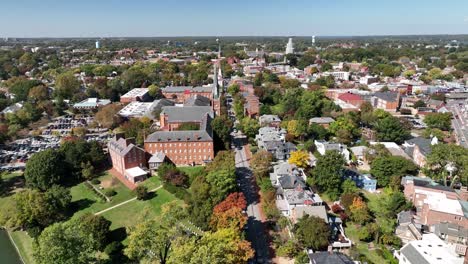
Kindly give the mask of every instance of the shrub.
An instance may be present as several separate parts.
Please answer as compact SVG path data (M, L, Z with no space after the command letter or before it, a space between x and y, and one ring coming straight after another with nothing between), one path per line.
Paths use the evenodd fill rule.
M107 189L109 190L105 190L104 194L108 197L111 197L116 195L118 193L113 189Z
M100 184L100 180L98 179L93 179L92 178L91 183L95 185Z
M147 187L140 185L136 187L135 192L138 200L144 200L148 198L148 191Z
M183 188L182 187L178 187L170 183L167 182L163 184L163 188L172 194L179 199L183 200L187 200L188 196L188 192Z
M333 213L337 214L343 211L343 209L340 205L335 203L335 204L332 205L331 209Z

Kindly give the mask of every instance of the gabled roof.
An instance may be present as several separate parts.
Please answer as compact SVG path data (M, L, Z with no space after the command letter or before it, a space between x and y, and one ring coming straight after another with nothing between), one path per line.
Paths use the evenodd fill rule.
M185 101L184 106L184 107L191 106L210 106L211 102L209 98L196 94L196 95L189 98Z
M374 96L385 101L392 102L393 102L397 101L398 97L398 93L396 92L378 92L374 93Z
M412 145L417 145L424 156L426 156L430 154L432 150L431 147L431 140L429 139L424 138L420 137L416 137L409 140L406 140L406 143ZM411 151L410 149L411 153L407 153L412 155L412 149Z
M337 252L330 252L332 253L326 252L317 252L313 253L308 253L309 259L313 262L311 263L322 264L354 264L354 261L353 261L347 256L341 253Z

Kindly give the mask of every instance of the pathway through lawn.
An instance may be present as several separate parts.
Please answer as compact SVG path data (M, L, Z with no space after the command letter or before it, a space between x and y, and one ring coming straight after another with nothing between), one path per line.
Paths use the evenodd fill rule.
M113 206L95 213L95 215L98 215L104 213L108 211L116 208L132 201L136 200L138 198L136 197L130 199ZM163 187L162 185L158 187L149 191L150 192L155 192Z

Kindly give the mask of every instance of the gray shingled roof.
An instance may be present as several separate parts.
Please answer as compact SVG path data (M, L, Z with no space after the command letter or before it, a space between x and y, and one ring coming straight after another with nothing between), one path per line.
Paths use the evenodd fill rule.
M210 100L209 98L203 96L196 94L198 95L193 96L186 100L185 104L184 102L184 107L189 106L210 106L211 101Z
M431 147L431 140L429 139L424 138L420 137L416 137L406 141L407 143L417 145L422 153L422 154L426 156L430 154L432 150Z
M426 264L430 264L414 247L412 244L408 244L402 248L400 252L408 261L410 263Z
M385 101L389 101L392 102L396 101L398 97L398 93L396 92L378 92L374 93L374 96Z
M341 253L337 252L331 252L333 253L325 252L316 252L308 255L310 260L314 263L319 264L354 264L354 262L347 256Z
M155 142L173 142L178 143L176 142L208 141L212 141L212 138L207 131L201 130L195 131L158 131L151 134L146 138L145 143L148 142L150 143Z
M293 189L299 186L300 186L305 189L306 185L299 176L287 175L288 176L283 176L278 179L279 183L283 189Z
M208 106L186 106L182 107L172 106L166 106L162 108L162 113L167 114L169 122L200 122L207 113L213 116L212 108Z

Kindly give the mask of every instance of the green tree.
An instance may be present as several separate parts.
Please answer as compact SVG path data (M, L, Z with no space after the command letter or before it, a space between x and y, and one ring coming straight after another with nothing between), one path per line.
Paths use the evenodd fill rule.
M80 84L80 83L76 77L70 72L66 72L61 74L57 76L55 85L55 89L54 93L56 97L60 97L70 99L76 94L79 92Z
M232 129L233 125L232 121L224 115L220 115L222 116L217 116L212 120L211 125L213 129L213 130L219 139L223 142L225 149L229 149L230 137L230 133Z
M298 220L293 229L298 241L303 248L313 249L314 251L319 250L323 250L328 246L331 233L329 225L321 218L314 216L310 216L306 215Z
M81 264L94 263L97 259L98 248L94 237L87 229L82 227L75 221L68 221L70 222L57 223L45 229L38 238L36 242L33 244L34 256L36 263L41 264L57 263L58 264L67 264L72 263Z
M136 196L138 200L144 200L148 198L148 191L147 187L142 185L138 185L135 190Z
M92 236L97 249L102 250L107 244L110 231L111 222L105 218L99 215L95 215L90 213L86 213L78 218L76 221L80 229L85 230Z
M395 177L400 180L402 176L415 174L417 171L417 166L412 162L400 156L386 156L379 156L372 161L371 166L371 174L376 177L378 186L382 187L386 187L392 182L392 178Z
M464 186L468 185L468 149L464 148L464 147L452 144L438 144L432 146L432 151L427 157L426 162L426 166L424 170L427 175L437 181L441 181L445 186L451 185L451 186L460 181ZM450 173L450 168L453 171Z
M161 90L160 89L157 85L153 84L152 84L148 87L149 91L148 93L151 97L156 98L161 98L162 96Z
M342 181L342 171L345 161L342 155L338 151L332 150L334 151L327 151L325 155L317 157L317 162L315 167L312 171L312 182L320 191L328 193L331 197L333 199L339 196L341 190L340 189Z
M374 127L377 132L377 138L381 141L389 141L399 143L399 144L409 137L409 131L403 127L399 119L391 116L388 116L383 118L376 121Z
M124 251L125 254L131 259L143 261L147 261L150 263L155 261L158 263L165 264L170 256L172 240L176 237L176 226L170 227L163 224L162 222L151 219L140 223L129 230L128 240L128 244Z
M256 134L257 134L260 127L260 126L257 120L248 117L244 117L240 122L240 127L239 127L246 136L250 138L254 138Z
M419 101L416 101L413 105L414 108L425 107L426 107L426 103L422 100L417 100Z
M64 166L63 159L64 161L64 156L60 152L50 149L36 153L27 162L25 171L24 176L28 185L34 188L42 190L47 190L55 184L62 184L66 181L67 175L67 166Z
M430 128L435 128L440 129L446 131L450 130L451 126L452 113L432 113L427 115L426 115L424 119L425 124Z
M198 263L203 264L224 263L228 264L247 263L248 260L254 256L254 251L251 247L250 242L247 241L241 238L239 233L233 229L221 229L215 232L207 232L196 244L196 249L190 259L190 264Z

